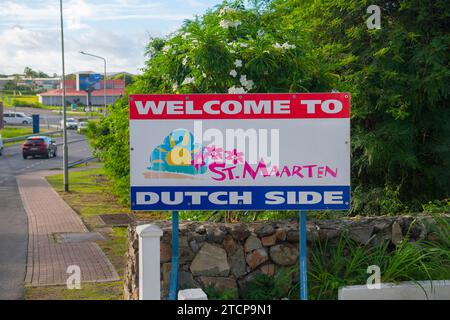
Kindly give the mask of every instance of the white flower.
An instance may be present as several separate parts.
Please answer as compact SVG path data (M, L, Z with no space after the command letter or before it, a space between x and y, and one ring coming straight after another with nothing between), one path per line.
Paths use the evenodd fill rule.
M187 56L185 56L182 61L182 65L185 66L186 65L188 60Z
M226 20L221 20L219 24L220 26L221 27L225 29L228 29L230 26L230 21Z
M235 59L234 65L238 68L242 67L242 60L237 59L236 61Z
M272 46L277 49L282 49L282 46L277 42Z
M254 86L254 81L252 80L247 80L246 85L244 85L245 87L248 91L252 89Z
M195 82L195 78L193 77L186 77L182 83L182 85L185 85L190 84Z
M257 35L260 37L261 37L266 33L261 29L257 31Z
M192 34L188 32L184 32L182 35L183 40L184 39L188 39L186 38L188 37Z
M296 47L295 45L291 45L287 42L286 41L283 45L283 48L287 50L290 49L295 49Z
M173 91L176 92L178 88L178 85L176 81L173 85Z
M173 47L170 45L165 45L162 49L163 52L167 52Z
M219 10L219 16L222 16L228 13L235 12L235 9L231 8L227 6L223 7L223 8Z
M236 77L237 73L236 70L232 69L234 70L231 70L229 74L233 77Z
M202 72L202 77L204 78L208 77L207 76L205 72Z
M237 27L242 24L241 23L240 21L233 21L227 20L223 19L225 20L221 20L219 24L221 28L227 29L231 27Z
M254 86L254 81L252 80L247 80L247 76L245 75L241 75L240 80L241 85L247 89L247 90L251 90Z
M229 94L242 94L246 93L245 89L241 87L237 87L233 86L229 88L228 91Z
M240 47L244 48L248 47L248 44L244 43L240 43L240 45L239 43Z
M295 45L291 45L287 42L285 42L285 43L281 45L277 42L272 46L278 49L282 49L286 50L291 49L295 49L296 47Z

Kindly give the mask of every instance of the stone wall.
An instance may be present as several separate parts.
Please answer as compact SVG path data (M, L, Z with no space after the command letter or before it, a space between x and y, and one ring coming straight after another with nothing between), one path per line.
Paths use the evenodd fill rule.
M253 280L258 273L273 275L276 269L283 266L291 266L298 263L298 220L283 220L251 223L247 224L239 223L180 222L180 236L179 241L180 251L179 288L213 287L220 291L231 289L243 290L249 282ZM376 245L389 240L394 244L400 242L409 230L409 240L413 241L427 237L427 229L424 223L428 218L417 219L414 224L414 217L403 216L399 217L379 217L347 218L336 220L308 220L307 237L309 243L319 240L334 241L346 229L351 238L362 244ZM126 299L138 299L138 239L135 229L137 224L154 223L164 231L161 241L161 279L162 297L167 299L171 266L171 221L140 221L128 227L129 240L124 288Z

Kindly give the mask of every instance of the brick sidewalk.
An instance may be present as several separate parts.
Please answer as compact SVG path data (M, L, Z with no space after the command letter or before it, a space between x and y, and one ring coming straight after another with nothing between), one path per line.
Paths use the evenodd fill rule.
M54 171L43 171L16 177L18 184L23 204L28 216L28 226L29 232L27 270L25 282L33 286L52 285L64 285L70 274L66 273L68 266L75 265L80 266L82 282L102 282L119 280L117 272L97 244L93 242L62 242L56 240L58 233L84 233L88 231L77 214L66 204L46 180L45 176L58 173Z

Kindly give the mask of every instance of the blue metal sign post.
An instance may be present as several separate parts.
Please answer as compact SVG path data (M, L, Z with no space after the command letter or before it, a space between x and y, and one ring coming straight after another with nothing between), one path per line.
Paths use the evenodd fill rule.
M300 290L299 294L300 300L308 300L308 279L307 256L307 216L306 211L299 211L299 282ZM177 300L178 282L179 254L179 236L178 232L179 228L179 216L178 211L172 211L172 255L170 279L169 300Z
M169 300L177 300L178 282L179 255L179 233L178 235L179 227L179 215L178 211L172 211L172 253L171 266L170 281L169 296Z
M307 222L307 216L306 211L299 211L299 265L300 277L299 281L300 289L300 296L299 296L301 300L308 300L308 281L307 258L307 230L306 226Z

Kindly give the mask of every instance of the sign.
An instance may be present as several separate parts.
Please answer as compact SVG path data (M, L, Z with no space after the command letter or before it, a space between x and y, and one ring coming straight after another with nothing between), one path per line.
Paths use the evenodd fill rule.
M72 111L77 111L77 104L73 104L75 103L71 104L71 107Z
M250 94L130 95L130 177L132 210L345 210L350 208L350 95L346 93L315 93L311 94Z
M100 90L100 84L101 78L100 74L77 74L77 90L82 91L87 91Z

